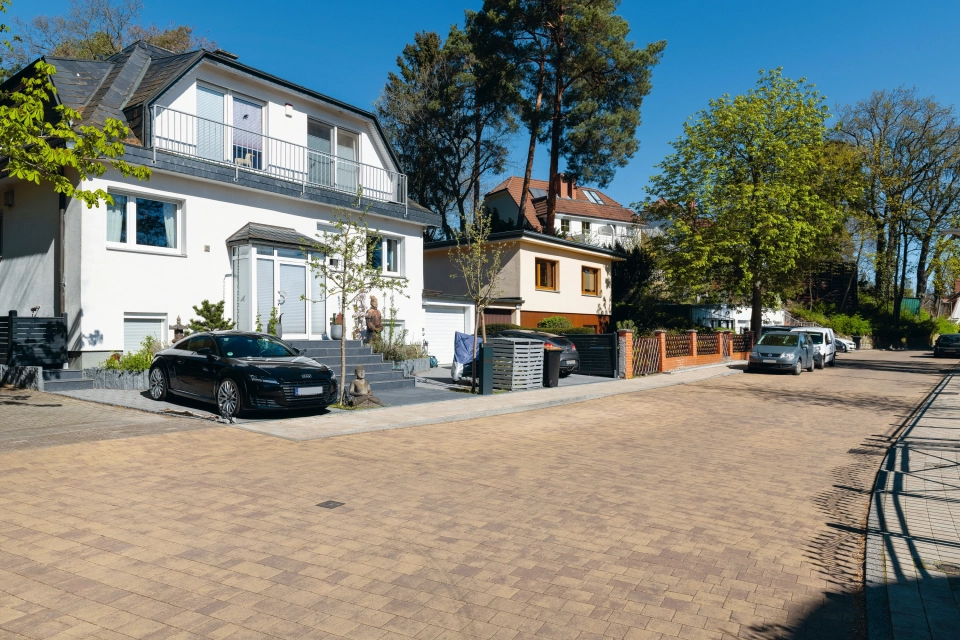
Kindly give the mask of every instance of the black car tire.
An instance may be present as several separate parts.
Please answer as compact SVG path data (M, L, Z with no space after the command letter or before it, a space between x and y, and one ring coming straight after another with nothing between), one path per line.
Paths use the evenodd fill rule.
M816 358L811 356L809 367L805 370L808 372L814 372L815 368L817 368L817 363Z
M217 385L216 398L218 410L223 418L228 419L240 417L241 411L241 391L240 386L233 378L225 378Z
M819 369L824 369L826 365L826 364L823 358L821 358L818 363L815 359L815 367Z
M560 370L559 375L561 378L565 378L572 374L572 371L561 371Z
M797 376L801 375L803 369L802 362L800 358L798 358L791 372L792 374Z
M156 366L150 370L149 377L149 388L151 398L156 401L165 401L168 394L168 380L165 372L161 366Z
M828 366L832 367L835 366L836 362L836 356L834 355L835 356L831 357L828 363Z
M937 358L941 357L939 350L935 349L934 350L933 358Z

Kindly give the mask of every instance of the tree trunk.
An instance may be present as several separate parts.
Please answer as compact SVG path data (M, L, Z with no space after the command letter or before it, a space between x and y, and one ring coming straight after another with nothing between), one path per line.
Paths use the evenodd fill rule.
M564 11L562 7L558 12L556 23L553 30L556 53L554 64L554 88L551 131L551 138L549 180L546 214L545 233L553 235L556 211L557 189L556 178L559 172L559 150L562 133L562 107L564 87L565 55Z
M474 120L475 134L473 154L474 158L471 175L473 182L473 210L474 214L480 210L481 203L480 198L481 185L480 182L480 175L482 134L483 128L481 108L475 98L474 111L475 109Z
M895 271L894 289L895 293L894 312L895 327L900 328L902 307L902 303L905 292L905 284L907 267L908 247L908 243L905 229L899 241L902 245L902 261L900 252L898 251L897 259L899 270L899 279Z
M874 285L878 298L882 298L882 293L884 289L885 277L886 276L885 269L887 257L886 234L886 225L878 221L876 224L876 243L875 266L875 281Z
M346 332L345 328L346 322L346 296L341 293L341 337L340 356L341 386L339 394L339 402L342 407L345 403L346 393L346 357L345 353L346 349Z
M916 296L921 297L926 293L926 289L928 277L927 257L928 257L932 240L932 230L928 229L921 239L917 267Z
M475 318L475 325L473 337L472 362L471 393L476 392L476 385L479 373L478 369L477 354L477 340L480 321L480 310L478 306Z
M752 285L751 316L751 322L750 329L753 333L755 340L759 338L762 327L763 310L762 291L759 281L755 280Z
M537 139L540 129L540 112L542 103L543 91L543 86L545 81L543 63L541 63L538 78L537 92L535 104L535 113L531 116L530 129L530 139L528 147L527 158L525 169L518 215L517 222L517 228L522 230L525 219L524 210L526 203L529 198L529 186L531 178Z

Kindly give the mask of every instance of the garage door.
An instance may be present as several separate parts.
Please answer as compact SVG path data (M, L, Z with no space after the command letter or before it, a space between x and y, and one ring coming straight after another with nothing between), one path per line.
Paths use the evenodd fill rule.
M435 356L441 365L447 365L453 363L454 353L454 335L456 331L465 332L464 313L463 308L427 306L425 310L426 320L425 337L429 344L429 351L431 355Z

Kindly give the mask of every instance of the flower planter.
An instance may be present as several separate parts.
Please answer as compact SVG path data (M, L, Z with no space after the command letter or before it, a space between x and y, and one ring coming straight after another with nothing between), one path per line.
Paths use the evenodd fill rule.
M341 340L343 333L343 326L339 324L330 324L330 336L332 340Z
M412 359L400 361L394 363L394 370L399 370L403 371L405 377L413 376L417 372L426 371L431 368L429 358L418 358L416 359Z

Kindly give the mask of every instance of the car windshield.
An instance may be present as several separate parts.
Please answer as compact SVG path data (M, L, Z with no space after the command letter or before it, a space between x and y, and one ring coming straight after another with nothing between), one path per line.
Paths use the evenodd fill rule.
M960 342L960 334L948 334L946 335L940 335L939 339L941 343L956 343Z
M238 358L259 358L282 357L293 357L297 355L288 346L276 339L268 336L230 335L232 336L221 336L217 338L221 349L227 357Z
M791 335L785 334L779 334L767 333L762 336L758 342L759 345L784 347L797 346L799 336L795 334Z

